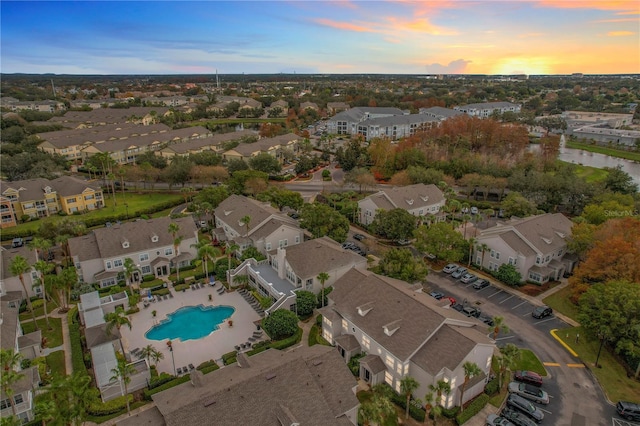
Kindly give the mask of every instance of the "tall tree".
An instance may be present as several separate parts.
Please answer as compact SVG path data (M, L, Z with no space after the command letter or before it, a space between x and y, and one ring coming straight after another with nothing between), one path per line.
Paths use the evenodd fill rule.
M371 226L372 230L381 237L393 240L401 240L410 239L416 229L417 222L417 218L406 210L401 208L396 208L388 211L378 211Z
M419 383L413 377L406 375L401 379L400 384L401 394L406 398L406 404L405 419L408 419L409 417L410 400L413 392L419 387Z
M14 395L15 393L13 388L16 383L17 382L24 377L24 374L20 373L15 370L19 365L22 358L21 354L16 352L12 349L0 349L0 361L2 365L2 369L0 372L0 382L2 390L7 396L14 416L17 416L15 405Z
M209 275L208 272L208 262L214 260L221 255L221 250L216 247L212 246L208 240L203 239L196 244L192 244L191 247L195 247L198 251L197 253L199 258L201 258L203 263L203 271L208 280Z
M435 393L435 406L433 407L434 423L437 423L437 418L442 412L442 396L444 395L448 396L451 392L451 387L450 383L444 380L439 380L434 384L429 385L430 393Z
M501 355L497 357L497 362L499 370L498 372L498 379L499 389L502 389L504 377L506 372L511 370L514 366L517 359L519 359L521 355L520 350L517 346L511 343L507 343L504 347L500 348Z
M124 271L127 282L127 285L131 286L131 285L133 281L133 276L136 271L139 271L139 269L135 263L131 258L128 257L124 259L123 266Z
M467 252L468 243L464 239L461 234L443 222L438 222L429 226L423 225L418 228L415 233L416 240L415 247L422 252L429 253L448 262L457 262L464 258Z
M33 310L29 294L25 283L24 274L30 270L31 268L26 258L20 255L16 255L12 260L10 264L10 271L13 276L18 276L22 286L25 293L25 298L29 309L31 313L36 330L39 329L37 323L34 311Z
M124 394L126 401L127 412L130 416L130 399L128 395L128 385L130 384L132 376L136 374L137 370L135 368L132 364L127 364L125 360L121 359L118 362L117 367L111 370L112 376L110 379L112 381L118 381L124 388Z
M132 325L131 321L126 314L123 308L119 307L113 312L106 314L104 318L107 323L106 330L107 334L111 334L114 327L118 330L124 325L128 326L131 331Z
M493 319L494 325L489 328L489 332L493 332L493 339L496 340L500 332L507 333L509 333L510 330L508 326L505 322L504 317L500 316L494 316Z
M338 242L344 242L347 238L349 227L349 223L348 219L327 205L318 203L306 204L302 207L300 218L300 226L310 231L314 238L318 238L324 236L328 236Z
M321 307L324 307L325 297L324 298L325 287L325 283L330 277L328 273L324 272L320 272L317 277L321 284L321 298L322 296L321 303Z
M174 222L171 222L168 227L168 231L172 236L173 240L174 252L174 257L175 259L178 255L178 248L181 242L181 239L179 239L178 234L180 230L180 228L178 224ZM176 263L176 268L177 280L179 280L179 267Z
M51 326L49 321L47 304L48 298L48 286L45 279L45 275L51 272L53 268L53 265L49 263L42 260L38 260L34 266L38 273L40 284L43 294L43 305L45 318L47 329L51 330Z
M463 401L464 393L469 382L473 377L479 376L482 372L479 366L475 363L467 361L463 364L464 376L464 381L460 389L460 408L461 414L464 410L464 405Z
M31 250L35 250L37 255L37 260L45 260L43 254L44 252L49 250L53 246L50 240L35 236L28 246Z
M139 354L139 358L146 358L150 366L153 359L153 365L157 365L158 361L164 358L163 353L156 349L153 345L149 344L141 349Z

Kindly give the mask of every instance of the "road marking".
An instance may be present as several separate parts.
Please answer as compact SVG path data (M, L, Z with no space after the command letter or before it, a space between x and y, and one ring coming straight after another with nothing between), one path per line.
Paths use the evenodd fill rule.
M540 410L546 413L551 415L553 413L540 407L538 407Z
M531 313L529 312L526 313L522 315L524 317L531 316Z
M498 294L503 292L504 291L500 290L499 291L495 293L490 296L487 297L490 298Z
M517 308L526 303L529 303L526 301L527 300L523 301L519 304L515 306L512 308L511 308L512 310Z
M544 323L552 320L556 318L553 316L549 317L548 319L535 322L534 325L536 325Z
M572 363L568 363L567 366L567 367L574 368L585 368L585 365L583 364Z
M514 295L512 295L502 301L498 303L501 304L505 302L514 297Z
M640 426L640 424L638 423L634 423L616 418L612 418L612 425L615 426Z
M550 331L550 333L554 339L555 339L571 353L574 357L578 357L578 354L566 343L559 337L557 335L557 329L554 329Z
M558 367L560 366L560 363L550 362L543 362L544 367L545 366L549 366Z

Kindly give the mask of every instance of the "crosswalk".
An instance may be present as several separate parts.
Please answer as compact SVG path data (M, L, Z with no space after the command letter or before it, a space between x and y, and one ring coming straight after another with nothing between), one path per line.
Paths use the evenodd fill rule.
M612 418L612 426L640 426L640 423L636 423L616 418Z

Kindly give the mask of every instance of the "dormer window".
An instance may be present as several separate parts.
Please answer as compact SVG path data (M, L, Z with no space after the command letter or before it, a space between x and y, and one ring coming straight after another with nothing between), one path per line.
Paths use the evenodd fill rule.
M46 186L44 189L45 194L47 194L51 193L51 188L50 186Z
M542 236L542 240L547 244L551 244L552 241L550 239L543 237Z
M224 211L224 215L227 216L233 212L231 211Z
M365 315L373 309L373 302L369 302L365 304L357 307L356 309L357 309L359 315L364 317Z
M408 199L410 200L406 200L406 201L409 205L413 205L414 201L413 199Z
M384 333L388 336L392 336L400 327L400 324L401 320L397 320L383 326Z
M130 244L128 240L124 239L123 241L122 239L122 246L125 250L126 249L130 247Z
M429 198L428 196L421 196L420 198L425 202L427 202Z
M154 243L159 241L159 237L155 234L154 233L151 237L151 241L154 242Z

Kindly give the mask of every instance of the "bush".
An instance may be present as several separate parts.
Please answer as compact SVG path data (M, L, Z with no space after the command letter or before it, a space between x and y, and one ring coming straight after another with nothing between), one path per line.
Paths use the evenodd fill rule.
M156 290L152 291L152 295L162 296L166 295L170 293L170 290L167 288L163 288Z
M78 312L77 307L73 307L68 314L69 333L71 348L72 366L74 372L81 372L88 375L87 368L84 361L80 329Z
M424 422L426 413L423 409L416 406L410 402L409 407L409 413L412 418L420 422ZM399 394L394 391L391 392L393 402L404 410L406 410L406 397Z
M136 313L140 311L140 308L138 306L134 306L125 311L126 316L127 315L130 315L134 313Z
M165 383L162 385L150 390L144 389L144 396L145 400L152 400L151 396L157 393L173 387L186 382L190 380L190 375L184 375L186 376L181 376L170 381Z
M506 263L500 266L495 276L501 281L508 285L513 287L521 285L522 279L521 275L514 266Z
M351 357L348 363L348 367L352 373L355 377L359 377L360 367L360 359L367 355L363 351L362 353L354 355Z
M164 286L164 281L163 281L159 279L155 279L152 281L147 281L143 282L140 286L140 288L149 289L151 289L160 288Z
M499 387L498 378L494 378L487 383L484 390L485 394L491 396L499 392Z
M274 349L282 350L300 342L303 334L302 328L298 327L297 331L291 336L287 338L280 340L271 342L270 347Z
M268 341L260 341L253 345L253 349L250 349L252 350L246 352L247 356L252 356L259 353L269 349L272 342Z
M237 351L233 351L222 355L222 359L225 366L236 362Z
M296 301L297 313L299 317L307 317L312 314L313 310L317 303L317 299L315 294L308 291L303 290L296 292Z
M174 290L177 292L179 292L190 288L190 285L186 284L180 284L178 285L174 285Z
M283 309L277 309L277 310L262 320L262 327L269 336L274 340L279 340L293 335L298 330L298 319L295 313L291 311Z
M99 399L92 401L87 409L87 414L94 416L105 416L119 412L126 409L126 403L127 397L131 403L133 400L133 395L127 395L125 396L121 396L107 402L103 402Z
M196 367L197 370L202 370L209 367L213 366L217 366L217 364L214 360L211 360L203 362Z
M456 417L456 422L461 425L480 412L485 406L488 402L490 398L486 393L482 393L471 402L463 412Z
M143 282L148 282L152 281L156 279L154 275L152 274L148 274L150 275L144 275L143 278Z
M456 417L459 411L459 407L455 406L456 407L448 408L442 408L442 415L447 418L452 419Z
M32 309L35 310L41 307L43 307L44 303L44 300L39 298L31 303L32 305Z
M175 377L167 373L161 373L160 375L156 377L151 379L149 386L149 390L155 389L156 388L175 379Z

